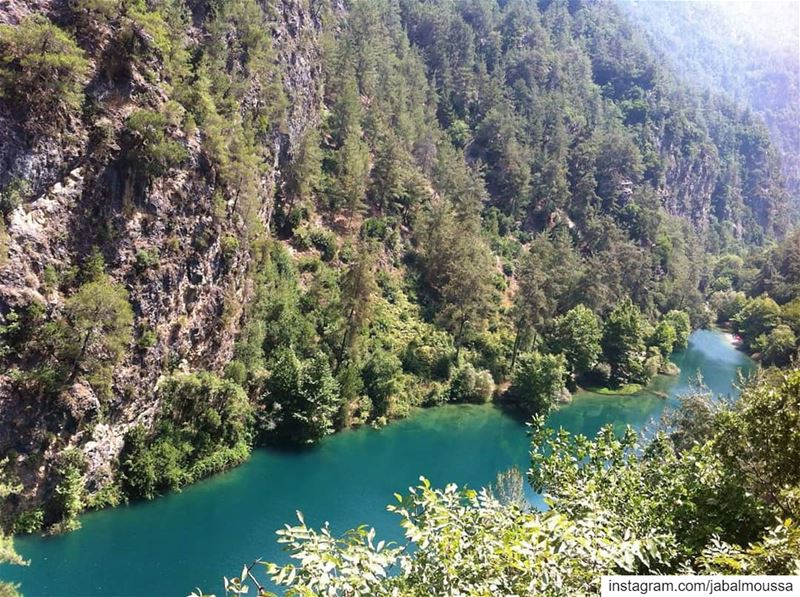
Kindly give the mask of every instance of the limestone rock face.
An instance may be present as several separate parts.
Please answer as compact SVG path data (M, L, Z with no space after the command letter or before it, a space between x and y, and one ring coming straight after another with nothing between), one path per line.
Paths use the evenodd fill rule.
M123 89L117 89L98 74L87 88L87 103L102 102L108 115L96 120L74 117L57 134L32 137L9 105L0 100L0 191L18 179L26 182L23 200L6 218L7 258L0 269L0 326L10 312L35 302L43 305L47 313L58 313L68 294L46 282L48 273L61 275L78 265L96 246L104 256L110 278L126 287L135 316L134 339L146 329L156 341L131 347L125 360L114 372L112 397L101 400L89 385L79 380L56 399L15 395L9 366L0 368L0 455L12 456L26 491L11 507L19 510L44 501L50 491L47 470L54 456L66 447L77 446L87 455L86 486L91 491L102 486L111 474L111 465L121 450L125 432L137 423L149 423L158 409L156 387L159 378L169 367L220 372L231 355L251 286L247 278L251 257L244 247L223 251L222 244L227 236L241 235L240 224L215 216L215 189L199 139L175 131L190 155L182 166L157 179L144 191L134 188L130 174L117 158L120 148L112 141L100 152L97 148L99 133L115 140L131 112L139 106L157 110L167 98L158 84L134 71ZM320 19L302 0L285 0L269 5L277 20L273 43L284 77L284 89L289 101L285 127L272 138L273 151L260 185L258 216L268 228L276 190L284 183L284 170L294 142L319 122L321 100ZM0 23L15 24L33 12L48 14L57 23L67 0L0 0ZM95 69L102 46L89 56ZM143 256L154 258L155 264L144 264Z

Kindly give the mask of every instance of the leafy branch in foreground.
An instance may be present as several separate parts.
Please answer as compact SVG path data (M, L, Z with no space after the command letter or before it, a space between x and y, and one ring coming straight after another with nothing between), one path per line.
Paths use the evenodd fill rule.
M600 577L605 574L690 573L789 574L800 573L800 528L798 524L800 475L792 460L800 444L800 435L788 433L800 410L800 369L777 378L762 376L746 387L738 404L716 403L704 425L683 428L692 417L678 417L646 444L629 426L619 435L612 426L605 426L592 438L546 427L541 416L533 418L530 482L550 506L546 512L533 511L515 501L503 503L488 490L459 489L455 484L435 490L425 478L405 496L398 495L389 510L400 517L407 543L400 545L375 543L375 532L361 526L337 539L326 525L320 532L308 528L300 515L300 525L286 527L277 534L294 562L285 566L259 562L274 584L290 597L321 595L328 597L446 595L480 597L497 594L563 596L598 594ZM225 582L228 594L242 593L253 578L248 568L242 579ZM766 474L754 475L753 462L772 462ZM747 462L731 456L733 450L754 456ZM788 423L767 425L767 418L777 417ZM733 425L744 415L754 423ZM260 595L276 596L259 585ZM696 411L698 400L687 401Z

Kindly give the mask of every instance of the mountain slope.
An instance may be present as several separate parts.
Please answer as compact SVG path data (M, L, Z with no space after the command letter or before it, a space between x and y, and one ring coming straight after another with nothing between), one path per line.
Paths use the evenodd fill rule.
M0 388L0 448L25 489L4 507L18 530L71 525L77 511L164 492L240 462L255 442L308 443L349 425L401 417L413 407L453 400L486 400L513 375L519 354L526 366L564 370L560 354L546 354L556 318L583 304L583 316L636 327L635 351L608 341L599 372L616 381L645 381L661 363L655 324L662 315L685 309L696 325L708 318L702 299L708 264L706 252L731 251L783 234L787 209L776 153L761 122L720 97L686 92L612 3L375 0L357 2L222 0L53 0L36 4L12 1L3 13L0 113L3 265L0 274L3 373Z
M669 58L670 64L685 81L699 90L708 89L725 94L741 105L749 108L766 123L774 143L780 149L788 190L794 199L793 210L798 211L797 199L800 195L800 81L800 6L795 2L643 2L633 0L618 3L621 9L648 32L650 43Z

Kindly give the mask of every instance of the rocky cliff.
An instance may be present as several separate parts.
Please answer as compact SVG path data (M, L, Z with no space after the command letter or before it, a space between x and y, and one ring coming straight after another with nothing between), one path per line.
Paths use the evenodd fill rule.
M49 317L61 311L69 286L61 281L98 249L111 279L126 286L135 318L135 346L113 370L113 393L108 399L97 396L90 385L78 379L55 397L16 391L8 367L0 379L0 453L13 455L26 492L23 502L40 502L52 488L46 481L52 457L69 446L78 446L88 455L87 486L90 492L104 483L123 444L123 434L135 423L149 425L159 406L155 391L160 376L167 370L221 370L229 360L252 285L247 282L252 253L241 239L243 228L254 225L233 212L230 198L220 199L220 185L198 132L171 126L166 134L187 148L185 159L165 175L143 183L125 158L127 118L138 109L163 111L169 99L164 91L162 55L153 52L154 65L129 61L124 74L110 73L109 54L125 23L106 19L84 42L90 65L85 103L91 105L92 114L74 114L58 129L31 127L16 105L0 100L0 189L10 189L19 180L16 203L7 215L5 257L0 273L0 312L6 315L23 310L33 303L41 304ZM283 185L282 170L295 140L318 122L321 102L319 46L320 13L301 0L284 0L262 25L271 32L275 62L288 103L280 125L269 128L260 143L257 207L245 215L268 230L276 189ZM35 12L70 30L77 18L67 1L30 3L12 0L0 6L0 21L15 26ZM185 43L203 44L205 15L197 2ZM150 35L144 27L136 33L148 44Z
M256 440L312 442L350 424L404 416L414 406L490 398L496 387L508 387L518 352L533 350L535 339L552 331L553 319L582 304L601 319L629 299L654 325L663 314L682 309L699 325L708 317L702 299L711 252L735 251L781 234L786 224L778 162L762 124L719 98L686 92L610 2L574 2L242 0L0 0L0 462L25 488L1 513L27 512L22 532L71 520L81 508L156 495L241 462Z

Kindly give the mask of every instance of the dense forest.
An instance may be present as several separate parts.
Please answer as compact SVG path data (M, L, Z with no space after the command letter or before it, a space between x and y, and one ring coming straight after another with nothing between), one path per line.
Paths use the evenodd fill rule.
M278 537L297 563L281 565L258 561L246 567L240 577L225 580L226 595L254 586L264 595L275 595L263 587L264 574L289 595L315 594L424 595L597 595L602 574L800 575L800 372L797 368L797 336L800 332L800 230L780 244L750 253L746 259L731 254L718 257L709 275L709 303L719 323L734 328L750 351L759 351L765 368L747 381L737 402L729 402L702 391L682 396L679 408L661 421L655 433L638 435L630 427L621 435L609 424L593 438L547 428L541 414L532 418L531 459L526 479L535 491L545 494L548 511L533 510L522 490L523 478L515 469L498 475L495 485L478 491L455 486L435 489L426 479L387 507L398 516L407 541L402 544L377 543L374 531L361 527L337 538L327 526L319 531L309 528L300 514L298 524L278 531ZM204 597L199 589L190 597Z
M788 365L796 354L800 320L800 237L791 227L779 152L760 118L723 95L687 88L613 2L423 0L53 0L36 4L12 0L0 17L0 165L0 439L4 528L11 533L70 530L81 511L159 495L243 462L255 445L310 445L338 430L361 424L382 425L423 405L491 401L540 418L578 387L635 391L660 373L674 373L667 357L686 345L691 330L718 321L734 328L766 364ZM537 428L530 483L553 497L551 512L529 512L516 500L424 486L396 507L417 549L414 558L372 546L372 537L355 532L340 543L300 526L286 532L290 547L313 554L330 549L343 567L337 582L357 583L361 594L429 594L427 586L478 596L502 586L509 593L552 576L578 591L588 590L590 561L608 570L705 570L790 571L798 539L795 525L774 522L797 517L797 437L788 427L772 426L779 463L760 451L758 421L774 415L797 421L798 375L765 374L728 410L699 399L690 405L699 412L639 451L634 437L569 438ZM274 573L300 593L324 572L310 568ZM476 534L430 536L441 517L455 517ZM498 536L508 539L485 563L467 555ZM388 569L402 558L403 575L384 583L364 570ZM747 468L742 449L770 467L764 477ZM463 548L463 564L442 570L454 544ZM525 553L530 532L542 536L542 546ZM506 548L520 554L519 562L505 560Z
M651 44L663 52L683 80L692 84L697 89L708 89L724 93L741 105L749 108L764 121L781 156L786 185L792 197L797 197L800 190L800 43L796 26L800 18L800 6L795 2L786 1L762 2L735 1L720 3L702 1L674 3L627 0L619 3L620 8L648 32ZM795 201L792 205L795 215L800 208Z

